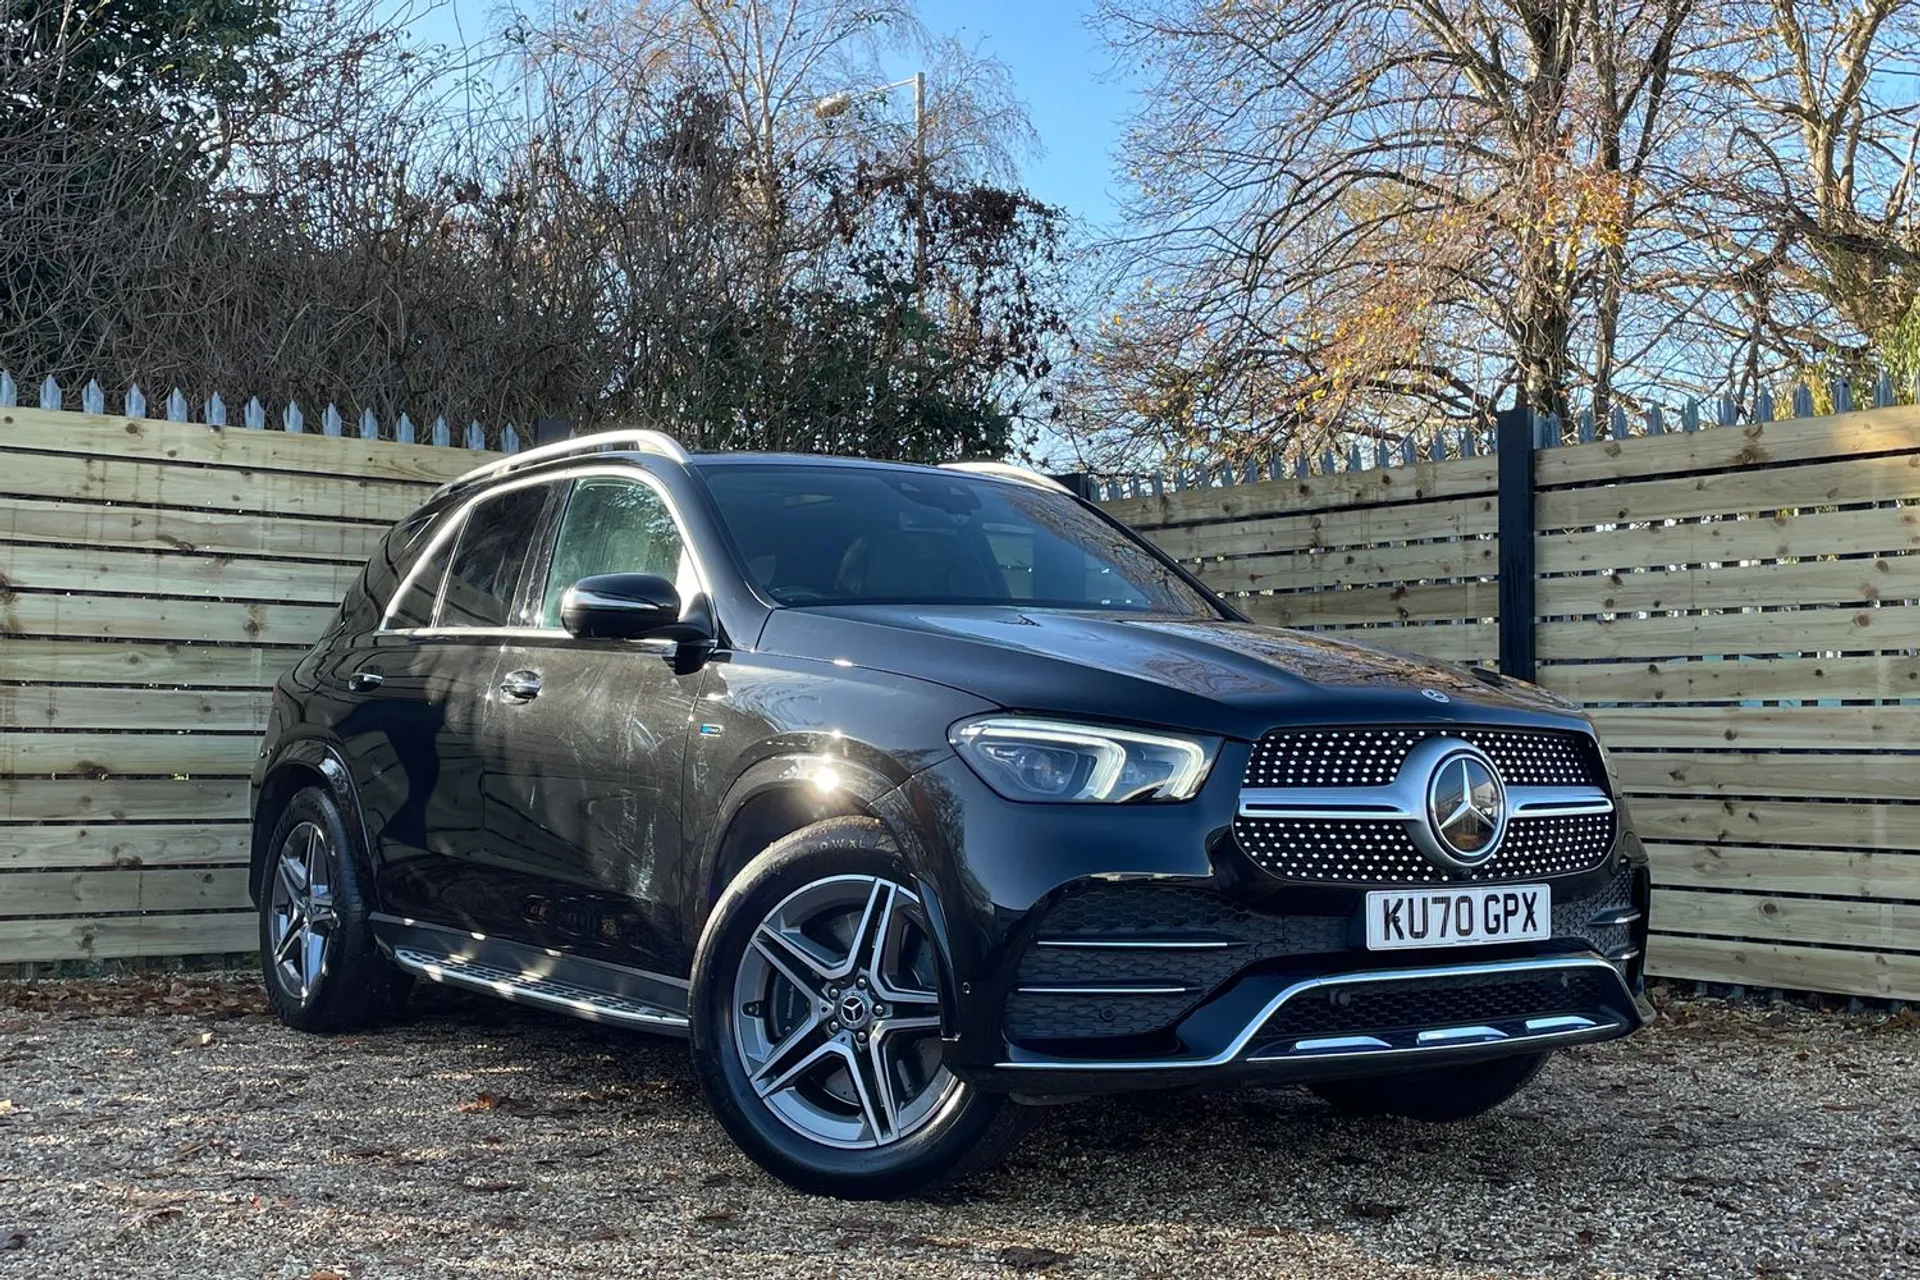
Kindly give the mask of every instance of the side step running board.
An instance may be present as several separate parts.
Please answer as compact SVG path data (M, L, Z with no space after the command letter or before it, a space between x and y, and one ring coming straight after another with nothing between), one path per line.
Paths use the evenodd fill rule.
M625 997L552 978L519 972L480 960L442 954L401 946L393 949L392 958L402 969L430 980L466 988L590 1020L660 1033L686 1035L689 1020L682 1014L653 1007Z

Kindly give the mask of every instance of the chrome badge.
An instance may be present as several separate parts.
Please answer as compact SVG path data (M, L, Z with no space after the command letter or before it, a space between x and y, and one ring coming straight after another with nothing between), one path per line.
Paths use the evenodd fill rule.
M1507 820L1507 799L1504 785L1491 759L1478 749L1463 742L1453 742L1432 766L1426 786L1425 821L1412 827L1415 840L1432 861L1448 869L1471 869L1485 862L1500 846Z
M1427 688L1421 690L1422 695L1433 702L1445 704L1451 701L1450 696L1438 690Z

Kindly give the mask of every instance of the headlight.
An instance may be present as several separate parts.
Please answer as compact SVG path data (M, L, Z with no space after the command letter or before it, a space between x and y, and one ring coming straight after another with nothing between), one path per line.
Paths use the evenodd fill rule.
M962 758L1000 795L1016 801L1065 802L1112 802L1189 799L1197 793L1208 772L1219 742L1215 739L1188 737L1095 725L1013 716L997 716L962 722L950 731L950 741Z

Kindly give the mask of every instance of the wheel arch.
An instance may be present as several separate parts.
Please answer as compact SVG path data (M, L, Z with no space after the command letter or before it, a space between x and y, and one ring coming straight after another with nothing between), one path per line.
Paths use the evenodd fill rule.
M948 918L943 899L946 879L932 863L932 853L915 826L913 805L905 798L906 788L874 767L839 756L797 753L761 760L742 773L727 792L698 872L685 923L688 955L695 951L716 904L736 877L762 850L783 837L831 817L860 816L878 820L899 850L917 883L941 975L940 990L943 1020L950 1029L956 1024L959 995ZM822 771L830 771L831 785L822 786Z
M317 738L302 738L283 744L265 770L253 796L248 887L250 898L257 907L269 851L268 847L278 815L293 795L311 785L326 788L338 805L358 856L364 860L370 847L365 821L350 772L340 751L332 744ZM371 884L371 867L361 865L362 884Z

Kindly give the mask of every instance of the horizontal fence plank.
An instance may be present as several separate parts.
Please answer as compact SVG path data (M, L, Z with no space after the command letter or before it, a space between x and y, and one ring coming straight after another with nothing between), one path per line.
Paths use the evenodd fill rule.
M1655 885L1673 888L1703 888L1818 895L1835 898L1892 899L1920 902L1920 854L1817 848L1761 848L1653 842L1647 845ZM1678 929L1683 926L1661 919L1661 925Z
M250 910L201 914L129 916L98 918L58 918L0 920L0 955L8 962L41 962L162 957L254 951L259 945L258 917Z
M1614 750L1610 753L1615 775L1628 794L1654 793L1765 797L1796 796L1819 798L1920 800L1920 760L1908 755L1653 751Z
M1762 564L1550 577L1536 580L1536 614L1543 617L1648 611L1738 608L1759 605L1824 605L1920 599L1920 556L1893 555L1842 559L1818 559Z
M247 873L239 868L191 869L133 869L13 872L0 875L0 917L71 915L87 913L111 914L142 911L186 911L232 909L247 906Z
M1875 902L1654 888L1650 916L1663 931L1785 942L1857 946L1905 952L1920 951L1920 903Z
M1882 953L1654 933L1648 943L1648 973L1659 976L1903 1000L1920 999L1920 956L1897 952Z
M131 549L196 551L211 554L265 555L362 563L373 554L385 532L385 526L313 519L15 498L0 506L0 542L42 542Z
M1319 474L1257 483L1174 491L1116 499L1102 505L1115 518L1136 528L1237 519L1252 515L1265 516L1488 495L1497 491L1496 469L1491 457L1419 462L1412 466Z
M1846 699L1920 697L1920 658L1891 655L1865 655L1849 657L1799 657L1722 661L1640 662L1545 665L1537 677L1542 686L1577 701L1687 703L1787 699Z
M1300 590L1493 576L1498 570L1497 542L1489 538L1388 547L1350 548L1319 553L1307 552L1251 556L1233 560L1209 561L1194 567L1198 576L1216 591Z
M250 853L250 827L244 823L162 824L87 823L19 826L0 825L0 871L67 868L129 868L198 865L246 865ZM0 892L8 882L0 878ZM0 904L0 915L8 910Z
M1184 560L1263 553L1277 550L1364 546L1413 540L1488 535L1497 530L1497 509L1492 496L1469 499L1378 507L1303 515L1276 515L1162 529L1150 536L1168 555Z
M249 816L249 784L247 778L162 778L24 777L0 775L0 821L14 823L90 822L94 823L187 820L207 821L244 820Z
M137 730L202 728L259 733L265 730L271 697L267 690L130 689L103 687L0 686L0 729Z
M337 605L360 574L360 566L326 562L284 561L175 553L65 547L35 544L0 544L0 560L13 591L82 591L156 597L281 601Z
M1783 800L1715 800L1641 796L1629 803L1637 832L1643 840L1686 843L1774 845L1920 850L1920 806L1909 805Z
M0 409L0 448L117 457L184 464L373 478L421 485L445 483L502 455L492 452L311 434L210 427L206 425L16 407Z
M4 428L0 426L0 496L113 503L354 521L390 526L423 504L432 491L429 486L319 474L313 475L182 466L111 457L22 452L4 447Z
M1830 462L1770 468L1752 467L1726 472L1546 491L1539 493L1535 503L1535 529L1557 529L1606 523L1693 518L1737 512L1758 512L1901 499L1920 495L1920 451L1874 458L1847 458Z
M1314 634L1323 638L1372 646L1398 654L1445 662L1472 662L1492 664L1498 653L1498 629L1496 625L1465 622L1455 625L1431 625L1362 627L1315 630Z
M1254 621L1278 626L1297 627L1386 622L1427 622L1450 619L1491 619L1498 615L1498 583L1467 582L1446 584L1367 587L1232 596L1228 601Z
M1905 606L1861 607L1785 611L1540 622L1534 632L1540 661L1632 658L1654 660L1693 656L1748 654L1759 656L1835 651L1920 650L1920 609Z
M10 647L14 636L161 641L208 641L307 646L318 637L335 614L334 608L316 605L243 603L193 600L151 601L136 597L0 592L0 640Z
M1535 538L1537 572L1544 574L1618 571L1648 566L1671 566L1863 553L1887 554L1920 549L1920 507L1905 506L1841 511L1809 512L1798 515L1546 534Z
M0 680L128 686L145 685L185 685L201 688L267 688L301 657L301 648L127 641L49 640L7 638L0 652Z
M1670 476L1688 472L1732 470L1920 449L1920 407L1900 406L1823 417L1568 445L1540 451L1536 457L1536 483L1542 487L1615 482L1638 476Z
M1593 708L1589 713L1603 741L1610 746L1656 748L1692 745L1701 747L1870 749L1913 750L1920 747L1920 706L1778 707L1713 707ZM1809 760L1809 768L1838 767L1834 762ZM1920 768L1920 756L1911 762Z
M0 774L56 774L95 777L118 775L248 775L258 752L260 738L257 734L175 733L142 734L23 732L0 732Z

